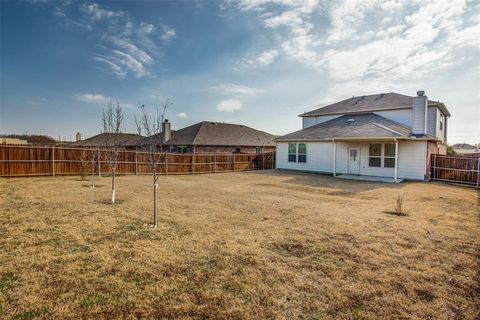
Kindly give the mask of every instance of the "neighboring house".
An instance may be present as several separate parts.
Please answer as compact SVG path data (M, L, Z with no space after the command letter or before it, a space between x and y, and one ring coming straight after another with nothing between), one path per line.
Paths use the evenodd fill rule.
M459 154L467 154L480 153L480 148L478 148L472 145L464 143L458 143L451 146L456 153Z
M137 143L141 139L145 137L137 134L123 133L118 134L106 133L102 133L97 135L96 135L87 139L77 141L69 144L69 146L76 147L104 147L113 142L114 138L118 140L119 146L124 147Z
M424 180L429 178L430 166L430 154L446 154L447 119L451 115L443 103L428 100L423 91L419 91L415 97L392 93L353 97L300 115L303 120L303 129L277 138L277 168L328 173L388 177L396 181L400 179L411 179Z
M161 148L161 152L180 153L257 153L275 151L275 144L274 139L276 136L242 125L214 122L204 121L175 131L171 130L171 123L166 120L163 124L161 133L138 141L137 148L147 144L154 139Z

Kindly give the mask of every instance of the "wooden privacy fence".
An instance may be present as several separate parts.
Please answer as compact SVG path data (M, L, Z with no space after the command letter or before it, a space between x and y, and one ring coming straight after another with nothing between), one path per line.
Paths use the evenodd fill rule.
M99 175L111 173L108 157L108 150L100 148L72 148L51 146L47 147L17 146L0 146L0 176L4 177L27 176L43 176L92 174ZM158 159L157 170L162 174L182 174L213 173L275 169L275 152L258 154L185 154L157 153ZM121 174L149 174L153 171L150 162L150 154L146 152L122 150L119 154L116 173Z
M480 186L480 158L456 156L432 155L431 160L432 180L452 182L472 185L478 187Z

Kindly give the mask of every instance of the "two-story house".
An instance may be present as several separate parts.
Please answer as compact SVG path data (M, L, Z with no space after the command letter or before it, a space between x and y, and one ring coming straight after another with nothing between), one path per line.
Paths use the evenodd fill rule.
M418 91L415 97L394 93L389 93L354 97L301 114L303 121L303 129L277 138L277 168L326 173L336 175L346 175L386 177L395 182L405 179L425 180L429 178L431 154L446 154L447 120L450 114L444 103L429 100L423 91Z

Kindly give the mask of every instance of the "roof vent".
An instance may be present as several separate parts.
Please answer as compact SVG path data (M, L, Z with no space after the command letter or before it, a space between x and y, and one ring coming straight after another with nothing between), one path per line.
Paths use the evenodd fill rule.
M425 95L425 91L423 90L419 90L421 91L417 91L417 96L424 96Z
M356 120L351 118L347 120L347 124L348 122L349 124L355 122L355 121Z

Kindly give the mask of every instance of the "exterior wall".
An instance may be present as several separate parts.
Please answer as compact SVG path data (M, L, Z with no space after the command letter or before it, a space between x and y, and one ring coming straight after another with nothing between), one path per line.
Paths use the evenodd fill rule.
M427 124L427 134L433 136L435 136L440 138L442 138L437 135L437 128L439 127L437 122L438 114L438 108L434 107L428 107Z
M408 127L411 128L412 124L413 111L410 107L409 109L389 110L385 111L381 111L373 112L376 114L392 121L399 123Z
M427 96L417 96L413 98L413 116L411 128L412 128L412 133L422 135L426 133L426 129L427 105Z
M341 114L337 115L331 115L319 116L303 117L303 129L314 125L328 121L339 117L343 115L344 114Z
M333 173L333 142L313 142L307 143L307 163L300 163L288 162L288 143L277 143L277 168L326 173ZM399 141L398 164L398 178L421 180L425 180L427 159L427 141ZM369 142L337 142L336 165L336 170L337 174L348 174L348 147L358 147L360 150L360 175L365 175L389 177L394 177L394 168L388 168L368 167ZM376 143L386 143L385 141L379 142Z
M193 146L189 145L191 146L187 146L187 153L235 153L237 146ZM246 146L239 146L240 150L240 153L251 153L256 154L256 147ZM162 152L175 153L177 152L177 146L162 146ZM262 147L264 152L274 152L276 148L271 146L267 147Z

